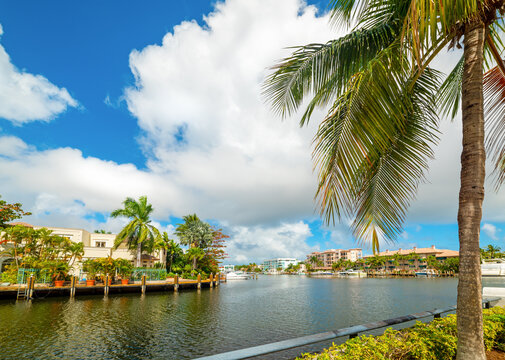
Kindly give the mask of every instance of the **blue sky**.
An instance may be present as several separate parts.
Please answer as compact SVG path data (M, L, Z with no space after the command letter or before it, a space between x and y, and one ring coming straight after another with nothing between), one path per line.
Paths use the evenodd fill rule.
M182 215L194 212L223 228L232 236L229 248L230 262L257 261L270 256L301 256L311 250L356 246L346 220L335 227L325 227L314 213L315 180L310 161L310 141L318 122L303 129L298 129L296 116L283 122L273 115L259 95L261 81L275 61L290 53L284 47L311 42L321 42L343 34L329 27L323 1L280 0L274 3L263 0L229 0L222 2L195 0L141 2L129 0L99 2L55 1L20 1L0 3L1 45L6 54L0 61L0 74L13 83L0 96L0 105L9 110L0 115L0 165L5 171L0 176L1 196L10 201L22 201L35 215L25 220L34 224L118 230L122 223L107 216L125 197L147 194L157 209L155 220L168 232ZM383 248L435 245L440 248L458 249L456 220L459 149L458 121L443 125L444 137L426 184L421 186L418 199L414 202L404 231L396 245L383 244ZM503 194L488 190L481 243L503 245L504 233ZM440 69L449 69L455 54L448 54L440 59ZM25 98L21 97L23 80L32 85Z

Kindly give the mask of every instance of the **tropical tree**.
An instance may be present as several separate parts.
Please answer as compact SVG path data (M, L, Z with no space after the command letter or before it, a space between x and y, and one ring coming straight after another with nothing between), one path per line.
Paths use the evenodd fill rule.
M4 200L2 200L0 194L0 228L4 228L8 226L8 223L14 220L19 219L24 216L31 215L31 212L26 212L22 210L22 203L8 203Z
M323 262L316 256L314 255L309 258L309 262L315 266L315 267L319 267L323 266Z
M178 224L175 233L179 238L180 244L189 246L193 248L197 247L205 250L210 245L211 245L214 239L214 232L211 226L207 223L199 219L195 213L191 215L187 215L183 217L184 223ZM195 270L197 265L197 257L193 257L193 270Z
M496 255L496 254L500 253L501 249L500 247L491 245L488 245L486 249L488 254L489 254L489 258L494 259Z
M418 185L423 178L438 137L438 107L446 114L454 118L460 105L462 112L463 140L458 217L460 248L460 267L458 291L458 344L457 359L485 360L483 335L479 240L485 177L484 104L487 108L488 151L492 152L499 185L505 180L505 129L503 121L505 110L505 65L500 55L504 47L499 36L503 34L504 0L330 0L332 23L346 27L352 24L352 30L348 35L324 44L314 44L298 47L291 56L274 67L275 71L266 81L265 94L277 112L284 116L296 112L308 95L312 97L301 119L302 126L309 121L315 108L330 106L327 114L319 126L315 139L314 160L318 168L319 184L317 194L321 214L329 224L342 215L353 217L353 232L358 241L370 243L375 254L381 240L392 242L401 231L408 207L415 196ZM463 56L442 84L441 74L430 67L437 55L447 47L464 47ZM483 72L494 66L484 77Z
M120 217L125 217L131 220L119 233L116 237L114 244L114 249L117 249L121 244L126 242L128 247L135 255L135 262L137 267L141 267L141 257L143 252L152 253L155 243L161 236L158 229L151 223L150 215L153 213L153 206L147 202L147 196L141 196L138 201L129 197L123 203L124 208L115 210L111 213L111 217L115 218Z

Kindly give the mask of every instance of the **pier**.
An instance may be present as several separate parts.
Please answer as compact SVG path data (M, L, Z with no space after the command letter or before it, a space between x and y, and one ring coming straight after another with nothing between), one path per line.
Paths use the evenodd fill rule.
M177 277L171 280L161 281L145 281L145 279L129 284L116 284L106 285L107 283L88 286L85 281L81 281L71 280L60 287L37 284L29 281L25 284L18 284L7 286L0 286L0 300L5 299L22 299L24 300L51 297L77 297L81 295L100 295L134 293L142 294L152 292L161 292L187 290L197 290L203 288L212 288L219 285L222 281L226 282L226 277L217 275L206 280L196 279L198 280L178 279Z

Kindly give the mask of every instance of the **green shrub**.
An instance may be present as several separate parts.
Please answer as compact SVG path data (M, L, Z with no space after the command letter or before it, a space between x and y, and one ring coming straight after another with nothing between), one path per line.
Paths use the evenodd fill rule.
M15 266L7 265L5 271L1 273L1 278L2 282L6 282L14 284L17 283L17 276L18 272L16 267Z
M380 336L370 336L364 335L347 341L340 345L333 345L320 354L304 354L298 359L337 360L356 360L360 359L381 360L389 359L396 360L406 359L445 360L455 359L457 346L457 336L456 315L449 315L445 318L436 319L429 323L417 322L415 326L400 331L388 329ZM484 310L484 339L487 350L496 349L505 350L505 308L501 307Z

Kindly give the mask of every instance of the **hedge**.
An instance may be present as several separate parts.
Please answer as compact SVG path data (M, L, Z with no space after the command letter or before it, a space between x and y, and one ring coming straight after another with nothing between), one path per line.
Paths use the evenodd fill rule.
M389 328L380 336L369 336L365 335L351 339L340 345L333 345L320 354L304 354L299 359L310 360L359 360L363 359L378 360L412 360L416 359L431 360L450 360L456 358L457 338L456 315L448 315L447 317L436 319L429 323L418 322L413 327L397 331ZM484 310L484 342L487 350L497 349L505 352L505 307L496 307L491 309Z

